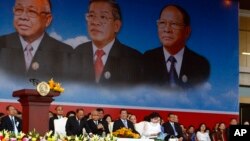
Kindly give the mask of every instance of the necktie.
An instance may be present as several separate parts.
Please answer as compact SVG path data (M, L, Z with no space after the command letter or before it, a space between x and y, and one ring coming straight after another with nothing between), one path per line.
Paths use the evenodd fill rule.
M95 53L96 57L97 55L95 62L94 66L95 64L95 74L96 82L99 82L101 76L104 66L103 62L102 61L102 56L106 53L102 50L97 50Z
M170 60L171 66L170 64L169 78L169 82L171 87L175 87L178 79L177 73L175 67L175 63L177 62L175 58L172 56L171 55L168 59L169 62Z
M29 44L25 47L24 52L25 58L26 70L28 70L32 61L33 55L32 56L33 47Z
M11 121L13 126L13 128L15 128L15 124L14 117L11 117Z
M178 134L176 131L174 124L175 123L171 123L174 133L175 136L179 135Z
M80 127L80 120L77 120L79 125Z
M127 121L125 120L123 120L123 123L126 128L128 128Z
M15 121L14 117L11 117L12 124L13 126L13 130L16 135L18 132L15 122Z
M96 127L98 125L98 121L95 121Z

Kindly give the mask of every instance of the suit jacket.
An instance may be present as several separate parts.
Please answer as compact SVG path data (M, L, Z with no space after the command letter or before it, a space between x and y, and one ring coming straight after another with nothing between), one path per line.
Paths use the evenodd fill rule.
M14 127L10 118L8 114L7 116L5 116L1 119L0 130L0 131L5 129L6 130L15 132L14 131ZM14 121L17 128L18 132L22 131L22 123L21 119L15 116L15 121Z
M73 51L73 48L51 37L46 33L45 33L43 38L34 56L29 69L26 71L25 62L24 52L17 32L8 35L0 36L0 55L1 69L6 73L14 77L29 78L34 78L43 80L47 80L52 78L61 80L63 76L65 79L68 74L69 76L69 64L70 56ZM34 65L39 65L39 68L37 69L34 68Z
M189 49L189 48L185 47L180 73L179 77L176 84L182 88L188 88L196 86L205 82L208 80L210 73L210 66L209 62L205 58ZM169 84L169 74L167 70L164 54L163 49L163 47L158 47L160 48L153 49L145 52L143 56L144 64L144 77L146 82L149 83L168 86Z
M114 120L113 128L113 132L115 132L115 131L124 127L125 127L125 126L122 121L123 120L119 119L115 121ZM131 121L127 120L128 129L129 127L132 131L133 132L139 134L135 129L133 123Z
M84 127L87 133L91 133L91 131L86 120L84 119L80 120L80 125L75 116L71 116L73 117L69 117L66 123L66 132L67 136L76 135L78 136L83 134L83 129Z
M103 122L99 120L98 123L98 124L102 124L104 128L105 129L98 129L97 126L93 120L94 119L91 119L87 121L88 125L89 126L91 131L92 131L93 134L96 134L102 136L102 134L104 131L107 135L109 133L109 129L105 126Z
M100 79L99 84L113 84L111 85L118 84L127 84L135 84L140 82L141 80L142 68L142 57L141 53L140 53L134 49L122 44L116 39L110 51L102 74ZM89 83L96 84L95 80L94 59L93 61L94 56L92 44L92 42L88 42L78 46L75 50L74 57L75 58L73 62L74 66L70 68L74 68L73 73L76 74L76 79L80 80L81 82L85 82Z
M175 136L174 130L171 124L169 123L171 122L167 122L162 125L164 129L164 133L167 133L167 136L165 138L166 141L168 141L168 139L172 136L179 137L177 138L183 137L182 129L181 128L179 124L178 123L174 123L174 125L175 129L178 134L179 135Z

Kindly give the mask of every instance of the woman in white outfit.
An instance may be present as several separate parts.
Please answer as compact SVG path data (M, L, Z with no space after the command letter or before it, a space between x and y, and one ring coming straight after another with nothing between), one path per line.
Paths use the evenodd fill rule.
M149 122L145 122L144 130L143 131L142 136L148 138L156 138L160 135L161 131L160 119L160 115L158 113L154 112L150 114L149 117L150 122L149 120Z
M211 141L209 134L206 132L206 125L207 124L204 123L200 124L199 129L199 131L197 131L196 135L197 141Z

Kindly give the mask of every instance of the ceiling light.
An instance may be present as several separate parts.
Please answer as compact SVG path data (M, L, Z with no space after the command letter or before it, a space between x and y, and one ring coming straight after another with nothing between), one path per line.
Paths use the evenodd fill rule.
M250 52L242 52L242 55L250 55Z

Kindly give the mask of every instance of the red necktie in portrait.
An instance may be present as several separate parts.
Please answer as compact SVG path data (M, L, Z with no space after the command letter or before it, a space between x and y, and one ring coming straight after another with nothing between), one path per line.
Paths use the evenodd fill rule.
M96 82L99 82L101 76L104 66L102 59L102 56L106 53L102 50L96 50L95 55L97 56L95 62L94 67L95 65L95 74Z

